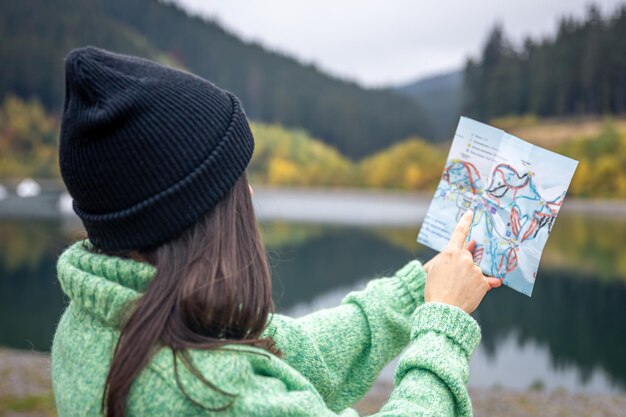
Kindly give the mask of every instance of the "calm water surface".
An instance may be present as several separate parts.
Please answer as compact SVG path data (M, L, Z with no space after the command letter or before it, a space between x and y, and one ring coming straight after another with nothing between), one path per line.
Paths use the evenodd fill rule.
M475 314L482 327L483 339L472 360L470 386L526 388L532 385L586 392L626 392L626 220L562 215L557 222L546 248L532 299L506 288L491 292ZM418 227L358 227L310 225L280 222L262 224L263 235L272 264L275 298L279 312L299 316L317 309L336 305L348 291L364 287L368 279L389 274L414 257L428 260L434 253L414 243ZM56 323L66 304L55 276L55 262L62 249L78 236L76 223L65 220L0 219L0 345L45 351L49 349ZM394 371L392 365L383 371L381 378L391 379Z

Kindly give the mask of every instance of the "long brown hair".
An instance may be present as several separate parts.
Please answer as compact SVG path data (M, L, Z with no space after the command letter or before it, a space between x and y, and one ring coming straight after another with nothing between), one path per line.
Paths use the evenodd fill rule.
M219 349L228 344L243 344L256 346L278 354L271 339L260 336L274 307L271 296L271 282L267 260L259 234L247 180L245 173L221 202L180 236L155 248L138 252L141 257L156 267L156 274L145 292L133 306L123 324L105 385L102 407L106 417L124 417L127 398L134 379L148 363L157 349L163 347L171 349L174 355L175 374L179 388L186 394L179 380L176 365L178 359L197 377L210 388L228 397L234 396L212 384L193 367L188 349ZM215 410L227 409L229 404Z

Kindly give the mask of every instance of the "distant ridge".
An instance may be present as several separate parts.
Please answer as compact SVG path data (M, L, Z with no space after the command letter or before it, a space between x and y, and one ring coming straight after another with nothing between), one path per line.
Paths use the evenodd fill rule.
M433 129L433 138L439 141L451 140L453 134L461 112L463 73L462 69L421 79L412 83L397 87L397 91L412 98L419 104L426 114Z

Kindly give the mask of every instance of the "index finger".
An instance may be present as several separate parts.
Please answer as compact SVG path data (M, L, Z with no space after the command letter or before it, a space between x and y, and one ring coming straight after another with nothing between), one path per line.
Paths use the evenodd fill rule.
M463 249L464 244L467 237L469 233L470 228L473 218L473 211L468 209L463 215L454 230L447 246L447 249Z

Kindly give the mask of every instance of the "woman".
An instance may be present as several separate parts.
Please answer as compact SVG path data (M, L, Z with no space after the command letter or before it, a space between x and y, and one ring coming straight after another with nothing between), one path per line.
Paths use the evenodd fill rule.
M349 407L366 393L382 368L408 345L395 372L396 388L379 415L472 415L467 389L468 359L480 339L479 325L467 314L475 309L490 287L499 285L499 280L486 279L472 261L471 247L463 248L472 214L466 214L457 227L448 249L423 267L415 260L390 277L371 281L364 290L347 295L340 306L295 319L273 314L269 270L257 229L245 170L253 151L253 138L238 98L201 78L145 60L88 47L72 51L66 58L66 91L60 139L60 170L89 238L70 246L58 260L59 281L71 301L58 326L52 348L53 387L59 416L170 416L177 415L272 416L357 416Z

